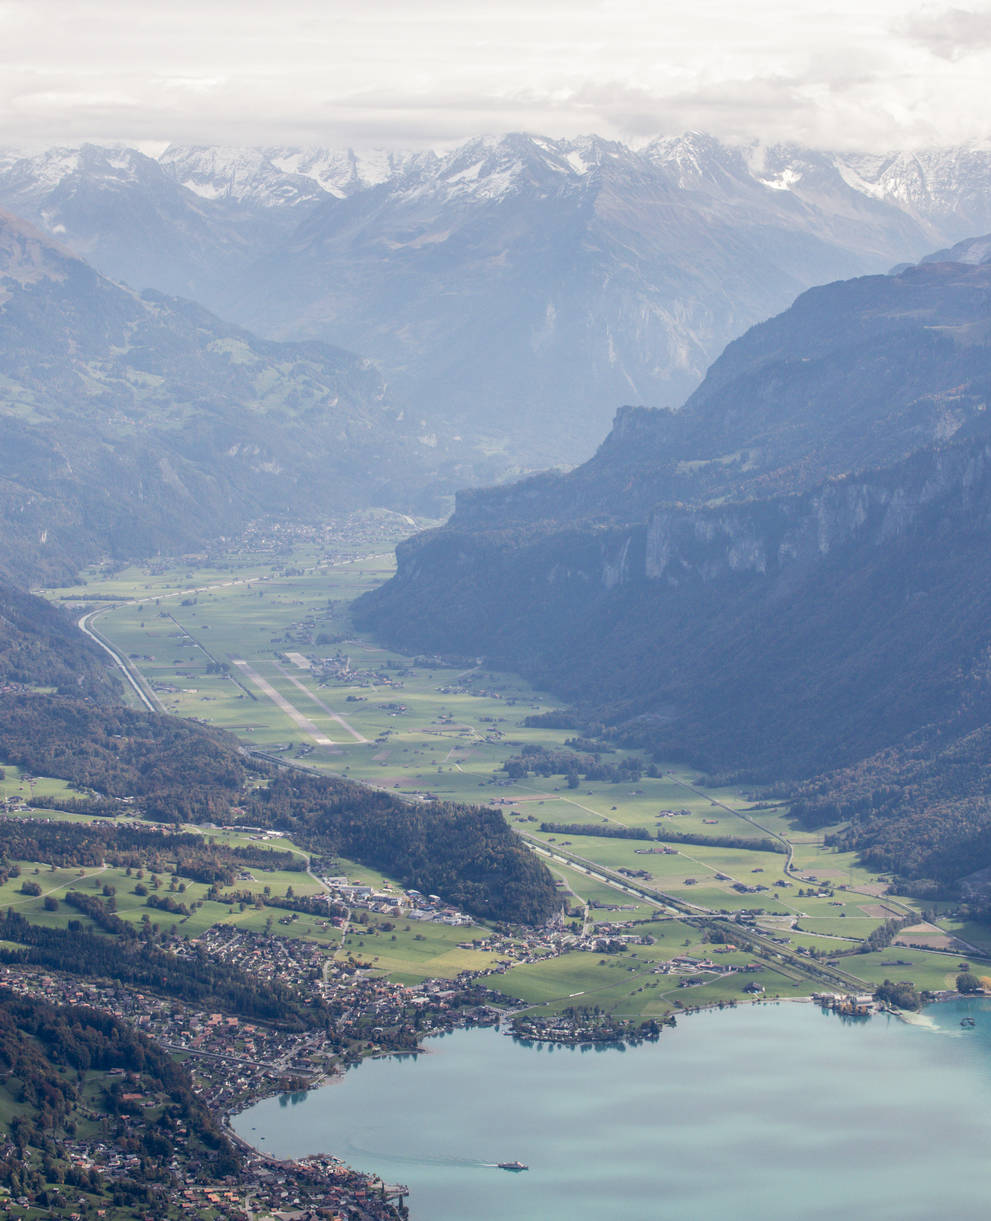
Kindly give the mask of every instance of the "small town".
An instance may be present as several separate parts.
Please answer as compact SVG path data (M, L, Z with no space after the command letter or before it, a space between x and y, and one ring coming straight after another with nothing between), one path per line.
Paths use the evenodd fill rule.
M492 957L489 965L460 972L455 979L426 979L415 985L393 982L353 953L275 931L251 931L224 924L211 926L195 939L171 938L170 951L180 958L204 954L256 980L288 986L294 993L318 999L333 1017L333 1027L299 1031L189 1004L117 982L100 982L17 964L0 965L0 984L12 992L64 1005L87 1006L127 1023L188 1065L197 1094L219 1118L241 1155L242 1171L219 1182L200 1182L196 1159L184 1145L183 1128L179 1127L160 1187L170 1206L195 1216L207 1208L215 1218L335 1216L360 1221L391 1221L404 1215L405 1188L350 1169L333 1155L281 1161L245 1145L231 1130L228 1120L260 1099L274 1094L289 1096L329 1081L365 1057L418 1050L424 1038L463 1026L507 1023L506 1033L528 1042L553 1042L575 1046L638 1042L657 1038L663 1023L619 1020L576 1007L547 1017L525 1012L525 1006L490 989L484 981L516 965L542 962L572 950L611 955L654 940L626 923L574 926L560 914L543 928L493 931L460 946ZM317 927L346 931L350 922L371 917L471 926L471 919L435 896L387 885L376 888L336 874L320 878L325 890L302 905L327 914ZM121 1141L75 1139L67 1150L79 1172L96 1171L110 1184L135 1172L137 1155L125 1151L131 1122L124 1114ZM734 972L711 960L680 953L656 968L685 984ZM113 1070L125 1108L153 1105L126 1070ZM293 925L299 913L288 909L277 923Z

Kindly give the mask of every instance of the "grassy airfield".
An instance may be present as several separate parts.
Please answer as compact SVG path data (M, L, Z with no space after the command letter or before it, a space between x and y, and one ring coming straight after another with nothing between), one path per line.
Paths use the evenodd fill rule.
M88 625L123 656L156 707L227 729L249 746L283 760L420 798L498 805L511 824L547 853L575 927L623 926L652 940L606 956L578 950L556 958L500 966L491 986L539 1006L596 1005L623 1017L656 1017L683 1007L744 1000L744 983L762 985L766 995L801 996L824 986L794 963L796 954L844 955L887 920L915 912L913 901L884 894L885 886L851 856L824 847L823 835L791 826L785 809L761 809L737 791L701 788L692 772L677 768L632 782L585 781L570 789L562 776L509 779L501 765L525 746L562 747L572 731L525 727L524 718L557 705L521 679L474 662L456 665L389 652L354 632L347 604L392 575L394 560L385 535L361 557L345 556L337 541L238 550L204 561L89 572L80 586L44 592L87 618ZM344 948L395 979L407 981L494 966L500 955L464 947L488 931L427 925L384 930L374 914L367 923L350 927ZM834 958L844 971L869 986L886 978L912 978L919 987L951 987L962 960L962 947L946 942L952 953L894 945L878 953ZM789 956L710 944L704 930L684 917L694 912L746 917ZM188 882L185 897L202 903L180 925L192 937L215 922L264 929L266 912L210 903ZM17 796L42 809L45 796L65 793L59 782L30 779L7 767L0 797ZM126 901L134 882L107 871L88 884L116 886L120 916L140 920L148 910ZM312 917L300 917L289 930L341 951L340 933ZM754 969L721 978L712 970L662 969L676 955ZM567 832L567 823L640 829L655 838L639 840ZM281 894L290 883L299 895L315 884L304 874L264 877L260 871L255 884ZM774 841L782 850L677 841L682 836ZM973 950L991 950L987 931L942 923L942 932L962 936ZM38 920L68 918L13 893L0 898ZM345 864L352 878L369 873ZM598 866L610 876L588 876Z

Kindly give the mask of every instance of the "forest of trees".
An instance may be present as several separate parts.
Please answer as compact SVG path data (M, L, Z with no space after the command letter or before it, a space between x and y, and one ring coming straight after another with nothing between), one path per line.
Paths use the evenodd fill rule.
M219 845L200 834L121 822L82 823L9 819L0 821L0 869L5 861L34 860L57 866L95 867L105 863L118 867L144 868L158 874L168 869L182 877L207 884L231 885L240 871L253 868L296 872L305 871L305 860L297 854L252 844L234 847Z
M828 836L828 842L839 849L856 851L870 868L896 876L899 887L920 897L972 898L987 907L981 873L991 865L991 779L985 766L991 744L991 729L984 725L968 726L964 710L951 725L931 727L912 736L903 745L876 754L855 765L808 781L791 789L792 811L802 825L812 828L843 824Z
M566 778L574 788L580 779L618 783L636 783L645 771L655 774L644 761L636 756L624 755L616 762L604 761L601 756L604 750L611 749L589 739L571 739L565 747L553 749L538 745L525 744L519 753L508 758L501 767L511 778L520 779L529 775L548 776L560 775ZM570 749L576 745L582 749Z
M407 803L382 792L341 781L332 781L297 771L281 771L265 787L254 791L246 803L245 819L249 824L282 828L307 849L331 856L339 855L365 863L424 893L436 893L470 913L489 919L537 923L549 917L561 904L548 869L516 838L498 810L450 803Z
M132 799L144 816L164 822L224 821L250 773L249 760L233 736L187 720L114 706L103 707L75 699L9 693L0 697L0 737L3 741L6 760L39 775L57 777L105 798Z
M122 1204L151 1205L156 1196L155 1179L163 1181L170 1177L161 1160L162 1150L173 1152L177 1134L206 1179L230 1173L239 1166L237 1153L206 1106L194 1093L188 1070L130 1025L85 1006L55 1005L0 988L0 1071L13 1115L9 1123L9 1138L0 1148L0 1183L13 1197L28 1196L40 1210L58 1204L62 1188L107 1193ZM108 1140L119 1125L116 1117L127 1109L127 1134L118 1138L121 1149L158 1162L141 1180L124 1176L110 1187L96 1170L78 1169L66 1155L63 1141L75 1134L85 1073L121 1073L105 1091L101 1122ZM125 1088L165 1101L147 1117L141 1108L127 1108L121 1101ZM87 1123L92 1124L92 1108L86 1107Z
M382 792L334 778L280 768L248 756L232 736L192 722L119 708L103 708L67 698L51 698L21 693L0 695L0 732L9 761L40 775L56 776L90 792L105 806L165 823L192 822L241 823L287 831L305 849L329 856L344 856L379 869L426 893L436 893L470 913L484 918L531 923L547 919L561 904L547 868L520 843L497 810L441 803L412 804ZM216 853L218 868L227 868L245 858ZM267 779L263 786L247 787L249 777ZM100 830L95 829L92 851L99 852Z
M787 850L784 844L768 837L750 838L740 836L671 831L662 829L653 834L648 829L611 824L557 823L542 822L540 826L541 831L562 835L589 836L642 840L739 849L784 854Z
M218 1009L243 1018L278 1023L295 1030L326 1027L328 1016L318 1002L306 1003L283 984L251 978L235 968L212 959L195 946L186 947L181 955L135 932L132 926L121 920L97 897L77 894L67 901L95 920L105 931L119 935L110 937L85 931L80 922L70 922L68 928L49 928L33 924L11 909L0 920L0 940L15 942L17 947L0 947L0 962L28 964L96 979L110 979L207 1008Z
M0 578L0 682L49 687L61 693L87 696L106 703L120 696L120 680L107 668L105 655L99 647L79 632L68 614L44 600L14 587Z

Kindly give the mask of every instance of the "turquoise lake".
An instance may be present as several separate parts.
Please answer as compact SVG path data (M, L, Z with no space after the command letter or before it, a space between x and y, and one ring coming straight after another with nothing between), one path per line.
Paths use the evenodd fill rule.
M991 999L933 1005L916 1026L883 1016L852 1023L803 1004L758 1005L686 1016L654 1044L625 1049L528 1048L491 1029L460 1031L428 1042L429 1054L364 1062L341 1081L299 1097L266 1100L236 1118L234 1128L247 1142L276 1157L327 1151L410 1188L410 1215L416 1221L709 1221L726 1218L789 1221L838 1217L926 1221L984 1212L991 1195ZM519 1159L531 1167L521 1174L498 1170L493 1163ZM961 1028L963 1016L975 1018L974 1028Z

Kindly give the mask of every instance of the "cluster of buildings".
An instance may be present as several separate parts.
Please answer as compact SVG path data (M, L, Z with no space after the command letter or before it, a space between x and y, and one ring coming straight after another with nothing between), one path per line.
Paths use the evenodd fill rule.
M343 563L364 558L372 551L376 553L411 532L416 526L412 519L388 512L379 511L372 513L361 512L336 519L326 519L318 523L283 522L266 519L250 523L232 546L249 552L253 560L260 554L275 558L288 555L292 549L304 544L320 548L324 553L321 560ZM220 567L226 562L223 558L214 558L202 553L181 558L200 567L207 562Z
M404 1186L389 1186L376 1176L355 1172L332 1157L312 1156L296 1160L283 1160L267 1157L252 1150L246 1152L244 1169L237 1182L189 1186L179 1193L176 1201L182 1210L224 1221L248 1221L262 1217L277 1218L281 1221L402 1221L407 1215L405 1200L409 1190Z
M851 993L847 994L833 993L815 993L812 999L824 1009L844 1016L855 1017L866 1017L881 1011L883 1007L874 997L871 993Z
M321 685L336 683L363 688L384 687L400 691L404 685L400 675L386 669L365 669L353 667L351 657L338 650L332 657L306 657L307 666ZM312 643L314 622L309 624L305 619L298 625L294 624L290 630L296 632L296 638L305 643ZM353 697L352 702L360 701L366 697Z
M379 888L349 880L346 876L328 876L321 879L331 900L335 899L349 906L377 913L410 920L441 923L456 927L469 926L473 923L471 918L448 904L438 895L425 895L413 888L404 891L394 890L390 885Z
M231 925L215 925L204 932L196 941L195 946L207 952L211 957L235 967L251 978L272 982L278 981L293 984L317 983L322 980L326 955L325 949L313 941L248 932ZM194 952L190 947L179 945L175 952L180 955Z
M169 1051L182 1053L193 1075L196 1091L216 1113L229 1116L266 1094L317 1085L326 1075L374 1050L414 1049L422 1038L451 1029L465 1020L492 1020L491 994L476 987L470 997L463 994L470 981L430 980L415 990L364 972L354 961L327 960L325 952L305 942L236 931L233 936L204 938L209 952L266 978L300 981L293 964L312 965L313 949L332 967L313 985L333 1011L334 1038L319 1029L298 1033L226 1013L202 1011L179 1000L168 1000L113 983L99 983L22 966L0 966L0 985L55 1003L90 1006L132 1024ZM240 1172L219 1182L201 1181L181 1128L175 1135L168 1165L175 1186L167 1186L168 1203L183 1213L233 1221L261 1215L337 1218L341 1221L396 1221L405 1215L405 1188L390 1188L373 1176L353 1171L331 1156L279 1161L243 1145ZM109 1140L97 1137L73 1141L66 1150L76 1167L96 1170L107 1179L135 1176L141 1160ZM123 1101L140 1107L150 1102L124 1083ZM107 1080L124 1075L113 1069Z

